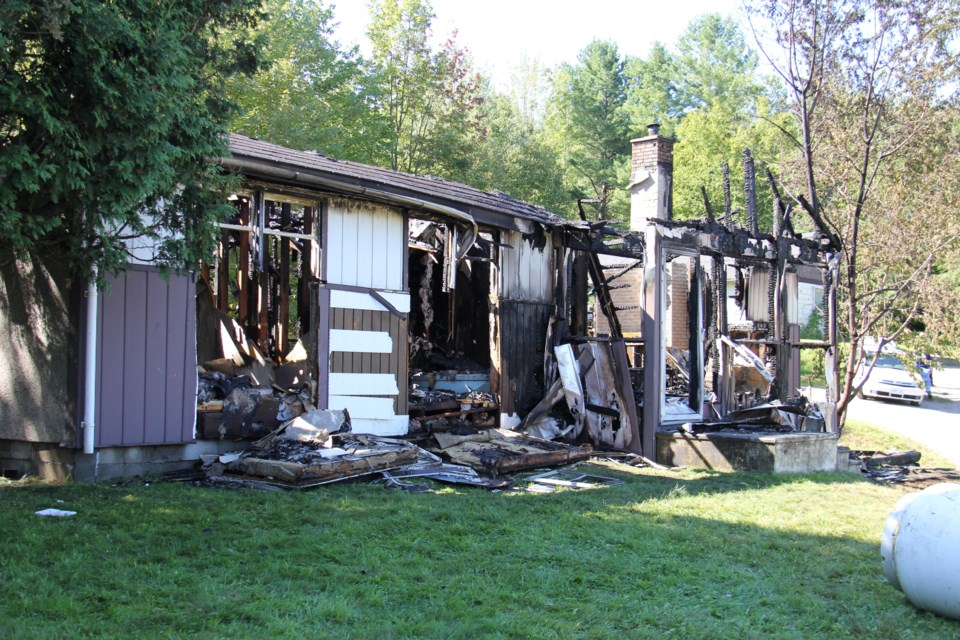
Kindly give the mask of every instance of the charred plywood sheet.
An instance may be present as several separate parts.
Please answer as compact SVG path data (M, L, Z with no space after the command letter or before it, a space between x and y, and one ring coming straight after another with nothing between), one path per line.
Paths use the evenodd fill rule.
M305 442L287 438L277 438L262 448L254 447L212 471L209 475L251 479L291 488L306 488L403 467L417 462L419 447L408 442L383 438L350 434L333 434L326 443Z
M447 434L434 434L440 444L439 454L458 464L469 466L484 474L501 475L536 468L560 465L586 459L592 455L593 449L588 445L577 447L536 438L501 429L496 429L467 436L458 436Z

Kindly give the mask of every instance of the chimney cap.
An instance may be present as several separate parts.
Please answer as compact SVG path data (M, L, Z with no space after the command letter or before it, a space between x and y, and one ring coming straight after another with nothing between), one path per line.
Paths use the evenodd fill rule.
M648 124L647 127L648 136L658 136L659 132L660 124L656 122L650 124Z

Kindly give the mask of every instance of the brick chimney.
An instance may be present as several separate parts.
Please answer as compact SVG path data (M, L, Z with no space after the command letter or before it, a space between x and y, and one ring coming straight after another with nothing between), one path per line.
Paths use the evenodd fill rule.
M646 226L648 218L671 219L672 213L673 140L659 136L659 124L652 124L648 126L648 136L631 140L632 148L632 169L630 186L631 203L630 230L642 231Z

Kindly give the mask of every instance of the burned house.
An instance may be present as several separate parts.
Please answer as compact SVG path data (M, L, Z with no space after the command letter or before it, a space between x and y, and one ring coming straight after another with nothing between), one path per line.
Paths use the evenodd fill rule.
M347 409L357 431L379 435L404 435L410 431L411 410L409 390L412 381L415 399L437 389L470 390L496 396L496 423L503 414L525 413L541 395L543 337L552 308L554 266L559 247L556 237L562 221L548 212L500 193L487 193L458 183L331 159L316 153L294 151L236 135L223 165L244 175L246 191L237 195L237 219L223 225L220 260L203 271L212 303L223 320L220 327L231 326L262 358L285 368L292 347L299 341L308 357L303 374L317 385L313 398L318 408ZM284 293L295 281L297 296Z
M331 159L315 152L299 152L235 134L222 166L243 176L243 189L231 197L237 214L221 224L219 254L193 274L162 275L154 266L133 262L87 305L82 283L69 283L50 295L70 345L62 363L30 380L37 387L64 389L52 418L24 409L23 424L44 423L40 429L0 426L0 457L6 470L89 477L163 469L233 446L232 439L263 435L288 412L310 408L347 410L355 433L405 436L441 410L489 427L525 413L542 397L544 337L553 308L555 264L561 254L559 217L502 193L487 193L458 183ZM18 402L17 362L10 361L2 392L5 404ZM22 284L21 275L4 273L10 298ZM86 354L94 353L95 370L85 376ZM35 280L54 280L41 272Z
M631 230L612 230L605 222L568 220L499 192L488 193L462 184L343 161L234 134L222 166L242 177L242 188L231 196L235 215L221 223L218 253L193 274L162 274L146 260L135 260L100 293L55 274L55 265L5 265L2 293L7 300L25 296L0 319L13 328L9 353L25 354L0 374L0 400L11 419L0 425L0 461L5 472L96 478L176 468L236 447L236 440L261 438L286 420L315 410L345 412L354 433L419 440L437 433L514 429L587 448L538 459L580 459L590 448L623 450L680 464L716 445L725 425L766 424L786 438L815 442L820 457L807 468L822 468L836 445L827 406L812 412L797 392L800 348L833 349L830 235L796 235L782 210L773 233L761 233L752 218L738 226L729 210L694 221L671 220L672 142L652 132L634 143ZM824 341L803 344L798 335L797 270L820 272L827 287ZM744 319L727 319L728 280L735 283ZM37 346L37 340L64 351L53 358ZM43 388L58 389L46 403Z
M730 181L726 177L723 209L715 211L705 191L703 217L696 220L674 220L671 211L672 141L659 136L654 125L647 136L633 141L632 230L643 235L644 256L627 287L615 293L628 309L639 307L641 313L628 316L628 334L642 337L644 451L656 450L658 459L668 463L725 468L749 468L790 471L835 468L836 453L836 384L828 385L827 402L815 407L800 393L800 349L825 350L829 380L835 380L835 287L837 242L819 219L813 219L814 232L806 235L794 232L790 207L781 200L771 174L767 176L775 197L772 232L759 230L756 200L757 180L749 150L744 153L745 212L738 216L731 210ZM801 340L799 278L820 280L823 331L819 340ZM799 452L795 456L778 454L787 448Z

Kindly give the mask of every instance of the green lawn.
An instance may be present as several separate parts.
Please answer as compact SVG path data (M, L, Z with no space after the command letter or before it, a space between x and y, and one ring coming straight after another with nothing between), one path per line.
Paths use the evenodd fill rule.
M538 638L957 638L960 623L916 610L884 579L879 554L880 529L886 516L905 489L861 481L855 474L773 475L635 470L620 465L595 465L598 472L627 480L622 486L555 494L499 493L437 485L437 493L406 493L367 484L339 484L299 494L216 489L136 480L124 486L48 485L21 481L0 483L0 636L4 638ZM47 507L76 510L79 515L65 519L39 518L32 512Z

